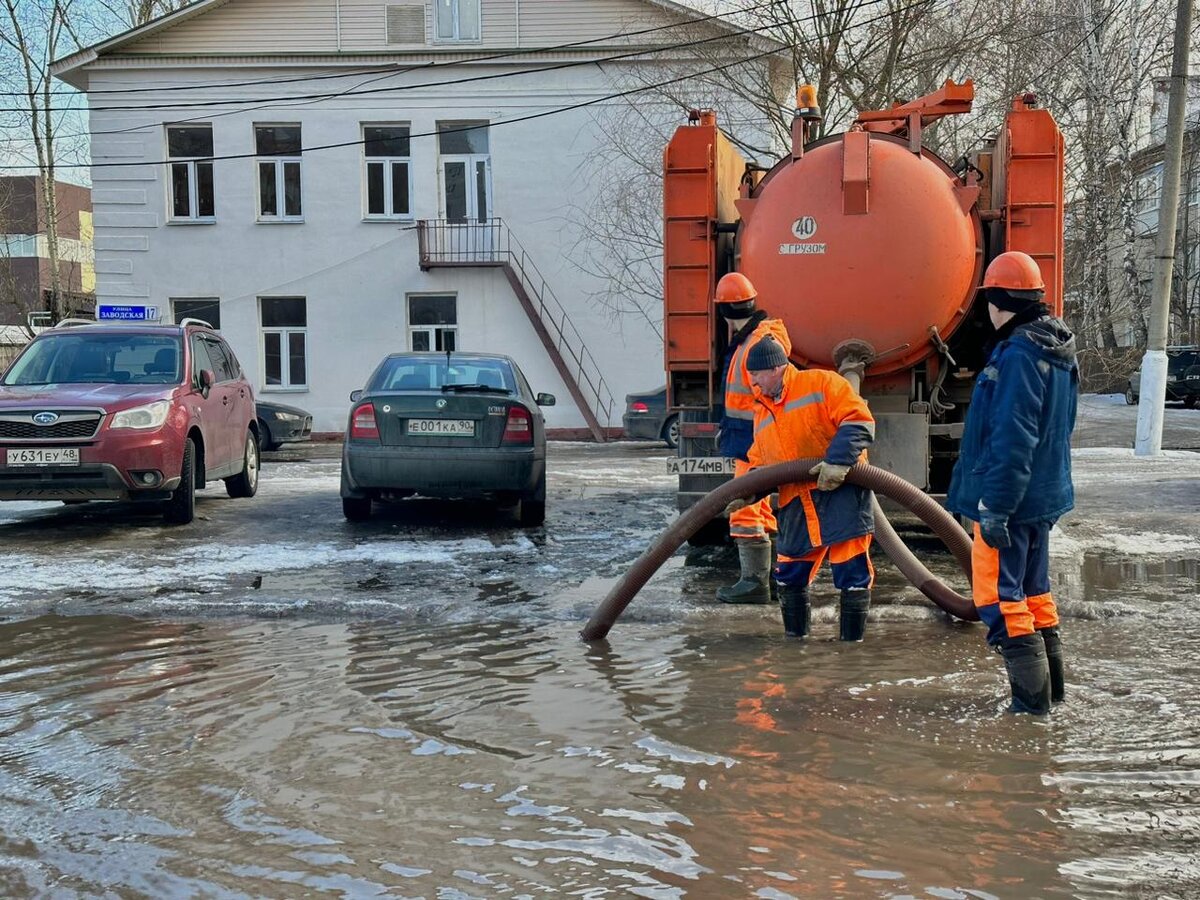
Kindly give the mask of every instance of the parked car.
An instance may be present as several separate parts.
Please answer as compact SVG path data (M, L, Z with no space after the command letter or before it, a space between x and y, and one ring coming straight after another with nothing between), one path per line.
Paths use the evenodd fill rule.
M251 497L256 493L260 466L254 395L230 346L211 328L188 319L181 325L96 325L70 320L36 335L0 380L0 500L104 500L161 501L166 522L185 525L194 518L195 490L222 479L230 497Z
M667 390L664 386L656 391L629 394L625 396L626 407L623 419L625 437L652 440L662 439L671 449L677 448L679 441L679 415L669 411L667 405Z
M278 450L283 443L310 441L312 429L312 416L304 410L283 404L264 400L260 398L256 401L259 440L261 449L265 451Z
M341 493L344 515L353 522L370 518L373 501L399 499L413 495L453 498L479 498L505 506L519 504L519 520L526 527L544 523L546 492L544 419L538 407L555 405L554 395L533 392L515 362L506 356L475 353L412 353L389 354L372 373L364 390L353 392L341 466Z
M1188 408L1194 408L1200 401L1200 347L1193 346L1167 347L1168 368L1165 400L1181 402ZM1138 402L1140 394L1141 367L1130 376L1125 394L1126 404L1133 405Z

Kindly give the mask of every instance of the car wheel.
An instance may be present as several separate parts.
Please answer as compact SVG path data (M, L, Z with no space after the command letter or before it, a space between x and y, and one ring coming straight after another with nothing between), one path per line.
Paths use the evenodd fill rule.
M1196 408L1199 398L1193 394L1183 399L1183 404L1185 408L1190 409Z
M666 421L663 429L662 438L670 449L677 449L679 444L680 434L680 427L678 414L669 417Z
M362 498L344 497L342 500L342 506L344 517L350 521L366 521L370 519L372 511L372 500L369 498Z
M238 475L225 479L226 490L229 496L235 498L250 498L256 494L259 480L260 466L259 444L254 432L248 429L244 448L243 469Z
M271 432L265 421L258 418L258 423L260 438L259 446L261 450L270 452L277 450L281 447L281 443L272 440Z
M1138 399L1136 395L1134 394L1131 386L1126 388L1125 397L1126 405L1136 405Z
M185 443L181 469L181 481L166 503L163 513L164 521L169 524L183 525L191 523L194 519L196 478L195 446L193 440L188 438Z

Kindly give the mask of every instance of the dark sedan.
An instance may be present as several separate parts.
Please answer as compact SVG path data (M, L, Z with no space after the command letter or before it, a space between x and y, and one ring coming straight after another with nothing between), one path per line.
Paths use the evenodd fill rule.
M311 437L312 429L312 415L299 408L260 399L256 400L258 424L260 431L260 448L265 451L277 450L284 443L308 441Z
M413 353L390 354L372 373L364 390L351 393L352 407L346 432L341 467L341 493L344 515L353 522L369 519L374 501L401 499L415 494L432 497L483 499L504 506L519 505L520 524L533 527L544 522L546 491L544 420L539 407L555 405L553 394L533 393L516 363L506 356L470 353Z
M667 406L667 390L664 386L656 391L630 394L625 396L626 407L623 419L624 434L628 438L651 440L662 439L672 450L678 446L679 438L679 419L678 414L670 412Z
M1188 408L1193 408L1200 404L1200 348L1192 346L1166 348L1168 366L1165 396L1165 400L1181 402ZM1125 395L1127 404L1133 405L1139 402L1141 383L1141 367L1130 376Z

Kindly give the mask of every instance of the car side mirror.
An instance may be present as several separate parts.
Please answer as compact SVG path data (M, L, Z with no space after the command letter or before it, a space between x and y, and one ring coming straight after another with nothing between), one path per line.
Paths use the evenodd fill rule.
M351 401L355 403L359 402L362 398L363 394L363 390L355 390L350 393L349 397Z
M206 398L215 382L215 376L212 370L205 369L200 372L199 378L200 390Z
M545 393L538 393L536 396L535 401L538 406L552 406L556 405L556 399L553 394Z

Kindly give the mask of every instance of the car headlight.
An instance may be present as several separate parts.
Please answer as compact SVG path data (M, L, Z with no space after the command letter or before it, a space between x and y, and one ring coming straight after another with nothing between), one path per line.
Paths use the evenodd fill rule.
M171 404L168 400L161 400L144 405L124 410L114 414L109 427L113 429L139 429L143 430L161 427L165 422L170 412Z
M275 411L274 416L277 420L286 421L297 421L301 419L301 416L293 413L282 411Z

